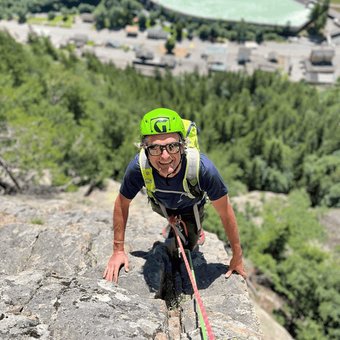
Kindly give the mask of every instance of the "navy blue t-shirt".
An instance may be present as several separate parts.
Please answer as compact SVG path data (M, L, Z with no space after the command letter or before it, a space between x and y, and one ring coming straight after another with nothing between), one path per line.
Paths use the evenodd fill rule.
M200 156L199 181L200 187L208 196L211 201L217 200L228 193L228 190L214 164L202 153ZM139 155L137 154L127 167L120 190L120 193L125 197L132 200L142 188L144 186L144 182L139 164ZM183 194L167 192L162 192L156 191L154 194L155 198L167 208L169 209L178 210L178 213L183 213L189 210L192 210L192 206L196 203L200 201L200 198L192 199ZM156 188L165 191L174 191L185 192L183 188L183 181L186 165L186 158L183 157L182 165L180 171L176 176L167 179L159 175L155 169L152 169ZM205 204L202 201L199 205Z

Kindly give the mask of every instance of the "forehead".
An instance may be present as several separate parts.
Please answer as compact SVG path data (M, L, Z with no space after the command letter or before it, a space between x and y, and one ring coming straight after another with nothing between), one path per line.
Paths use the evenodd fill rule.
M179 134L175 133L169 133L167 134L149 135L146 140L147 144L166 144L174 142L178 142L180 139L180 138Z

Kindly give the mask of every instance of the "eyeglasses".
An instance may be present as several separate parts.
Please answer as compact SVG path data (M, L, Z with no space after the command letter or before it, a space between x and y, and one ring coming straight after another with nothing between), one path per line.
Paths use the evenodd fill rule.
M174 142L164 145L154 144L146 147L146 149L151 156L159 156L163 153L164 149L170 154L175 154L179 152L182 144L181 142Z

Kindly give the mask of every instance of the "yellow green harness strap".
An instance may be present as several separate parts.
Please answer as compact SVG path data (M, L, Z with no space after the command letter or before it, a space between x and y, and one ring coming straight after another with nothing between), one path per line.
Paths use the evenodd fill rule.
M199 186L199 175L200 157L200 153L198 149L194 148L187 148L185 151L187 160L186 165L185 174L183 180L183 187L184 191L183 194L192 199L196 198L191 192L188 183L189 182L192 187ZM153 198L159 205L161 207L164 217L168 218L164 205L157 201L154 194L157 190L154 179L151 166L148 160L144 149L141 149L139 156L139 163L142 175L147 193L149 198ZM202 229L197 203L193 207L194 214L196 222L198 232Z
M185 195L192 199L196 198L191 192L188 183L189 180L190 185L194 187L199 184L199 174L200 154L198 149L194 148L189 148L185 150L187 160L186 165L185 174L183 180L183 187ZM139 156L139 163L142 175L147 192L148 196L154 198L153 193L158 190L155 185L154 179L151 166L148 160L144 149L141 149Z
M139 163L142 175L147 192L148 196L150 197L154 197L153 193L156 189L154 179L152 172L152 169L149 163L144 149L142 149L139 154Z

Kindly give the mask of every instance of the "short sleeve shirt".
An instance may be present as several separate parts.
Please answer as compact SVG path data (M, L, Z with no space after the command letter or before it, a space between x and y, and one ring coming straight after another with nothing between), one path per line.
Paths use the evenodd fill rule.
M200 198L192 199L186 196L183 186L183 182L186 165L186 158L183 156L181 169L177 175L171 178L165 178L159 175L155 169L152 169L156 188L160 190L155 192L154 195L157 201L164 205L166 208L179 211L177 213L183 213L192 210L193 205L197 203L200 205L204 204L204 199L202 202ZM217 200L228 193L228 189L215 166L208 158L208 157L201 153L200 155L199 182L201 190L205 192L211 201ZM139 155L137 154L127 167L120 190L120 193L125 197L132 200L142 188L144 186L144 182L139 164Z

